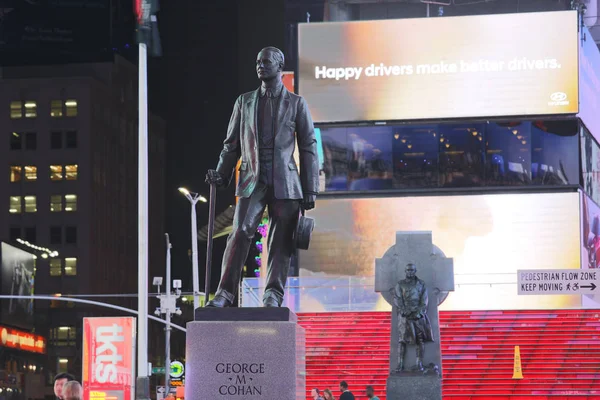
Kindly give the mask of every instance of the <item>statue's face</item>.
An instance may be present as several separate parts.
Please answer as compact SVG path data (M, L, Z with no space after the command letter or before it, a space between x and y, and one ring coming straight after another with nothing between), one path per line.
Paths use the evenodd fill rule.
M405 272L406 274L406 278L414 278L416 275L416 267L413 265L408 265L406 268Z
M256 69L259 80L267 81L272 79L276 77L281 70L279 63L275 57L273 52L269 50L264 50L259 53L257 57L256 64Z

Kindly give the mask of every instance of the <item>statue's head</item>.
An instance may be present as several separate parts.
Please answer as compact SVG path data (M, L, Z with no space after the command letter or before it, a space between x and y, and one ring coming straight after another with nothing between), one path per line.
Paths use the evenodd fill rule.
M256 70L259 79L263 81L269 81L278 77L283 70L285 63L284 53L276 47L266 47L258 53L256 61Z
M415 277L416 276L416 272L417 270L415 265L416 264L410 263L406 265L405 273L407 279L411 279Z

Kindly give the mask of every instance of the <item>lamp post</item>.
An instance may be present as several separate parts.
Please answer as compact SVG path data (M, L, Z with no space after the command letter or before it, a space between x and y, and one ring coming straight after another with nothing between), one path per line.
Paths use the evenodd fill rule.
M178 189L191 203L191 224L192 246L193 291L194 301L194 309L199 308L199 277L197 247L197 233L198 235L197 228L196 205L197 201L207 202L207 199L197 193L190 192L188 189L182 187Z

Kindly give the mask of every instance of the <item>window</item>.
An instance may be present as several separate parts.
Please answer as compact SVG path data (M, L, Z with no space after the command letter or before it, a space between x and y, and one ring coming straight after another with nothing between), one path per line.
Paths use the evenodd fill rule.
M10 166L10 182L20 182L21 180L22 171L22 167L20 166Z
M49 270L50 276L61 276L62 274L62 260L57 258L51 258L49 262Z
M51 226L50 229L50 244L54 245L58 245L62 244L62 227L58 226Z
M11 119L16 119L21 118L23 117L22 106L22 102L20 101L12 101L10 104L10 115Z
M37 147L37 136L35 132L29 132L25 134L25 149L28 150L35 150Z
M24 167L25 173L25 180L28 181L36 181L37 179L37 167L35 166L26 166Z
M22 141L23 135L22 133L12 132L10 136L10 149L13 150L21 150L22 148Z
M62 210L62 196L60 195L51 195L50 198L50 211L53 212L61 212Z
M24 230L24 239L30 243L35 244L37 241L37 236L36 227L26 227Z
M62 100L52 100L51 103L51 107L50 116L53 117L62 117L63 113Z
M77 148L77 132L75 131L67 131L66 134L66 148L71 149L73 149Z
M77 242L77 227L75 226L67 226L65 229L65 243L68 244L76 244Z
M37 103L34 101L26 101L24 107L25 105L25 117L28 118L33 118L37 117Z
M51 149L61 149L63 146L63 136L62 132L54 131L55 132L51 132L50 141L50 145Z
M66 165L65 168L65 176L66 180L77 180L78 174L78 166L76 165Z
M60 165L51 165L50 168L50 179L53 181L59 181L63 179L63 167Z
M69 326L59 326L61 327L51 328L49 336L49 341L52 345L59 346L75 346L76 334L77 332L75 327ZM65 371L62 371L67 373L66 368L68 364L68 359L58 358L59 365L64 365Z
M26 196L24 196L25 204L25 212L28 213L32 213L37 212L37 201L36 196L30 195Z
M21 197L22 196L10 196L9 201L9 212L15 214L19 214L22 212Z
M18 240L17 239L21 238L21 228L19 227L10 227L9 232L9 239L11 242L15 242Z
M77 107L78 105L77 100L71 99L65 101L66 115L68 117L76 117L78 112L78 108Z
M69 257L71 258L65 258L65 275L70 276L76 276L77 274L77 258L73 257Z
M65 211L68 212L72 212L77 210L77 195L73 194L69 194L65 195Z

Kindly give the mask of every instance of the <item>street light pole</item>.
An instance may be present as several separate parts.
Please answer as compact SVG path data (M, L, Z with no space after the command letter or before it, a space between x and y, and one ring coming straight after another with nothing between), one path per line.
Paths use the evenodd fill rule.
M191 226L192 248L192 262L193 284L194 309L200 308L199 299L200 294L199 285L198 254L198 244L197 234L198 236L197 226L196 205L198 201L207 202L206 198L196 193L191 192L183 187L178 190L188 199L191 204Z
M171 329L170 325L171 321L171 314L181 315L181 311L176 305L176 301L181 295L181 280L176 280L172 282L176 292L174 296L171 292L171 257L170 250L172 247L169 239L169 235L165 233L167 247L166 266L166 290L165 294L159 294L160 306L155 311L155 315L160 316L161 314L165 314L166 325L165 332L165 382L166 394L169 395L170 385L170 337ZM153 277L153 282L158 288L158 293L160 293L160 286L162 282L162 278Z

